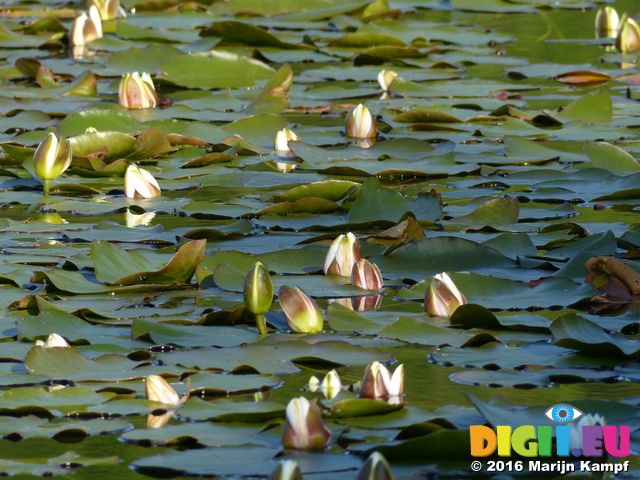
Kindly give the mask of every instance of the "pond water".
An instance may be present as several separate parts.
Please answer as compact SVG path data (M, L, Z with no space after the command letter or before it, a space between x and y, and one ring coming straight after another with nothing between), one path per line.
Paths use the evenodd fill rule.
M607 425L631 427L631 464L618 478L637 478L639 471L640 325L633 283L639 281L638 178L639 78L635 52L617 52L614 39L595 38L596 5L589 1L431 0L365 1L307 0L304 11L294 0L121 1L128 16L102 21L104 36L72 49L67 44L73 20L86 6L50 0L28 2L9 0L0 11L0 131L2 196L0 290L2 344L0 374L0 472L12 475L67 475L94 479L199 476L218 478L267 478L283 457L297 460L306 479L353 479L372 450L384 452L397 479L487 477L470 469L469 425L550 425L543 412L555 403L603 416ZM276 297L265 317L269 334L261 335L242 298L246 274L258 260L268 267L274 287L297 285L315 299L325 315L321 334L292 333ZM345 277L322 274L326 254L333 239L349 231L359 237L363 255L380 268L385 285L379 302ZM299 396L317 400L333 437L326 449L310 453L282 449L287 402ZM50 132L70 138L74 160L45 196L34 170L34 151ZM359 387L367 365L374 361L405 370L402 402L359 398ZM117 103L121 75L137 71L151 73L161 103L157 108L127 109ZM446 271L468 301L447 318L425 314L425 294L439 273ZM156 198L124 198L123 175L132 162L156 177L163 193ZM145 399L145 378L150 375L161 375L182 395L190 388L191 398L174 407ZM345 117L361 103L374 113L380 131L376 139L345 136ZM335 368L343 389L331 400L308 386L312 374L321 380ZM277 131L291 128L300 139L288 143L289 152L273 150ZM53 332L63 336L72 348L34 346ZM609 3L621 14L640 15L636 0ZM384 69L399 75L383 93L376 77ZM159 415L175 410L162 427Z

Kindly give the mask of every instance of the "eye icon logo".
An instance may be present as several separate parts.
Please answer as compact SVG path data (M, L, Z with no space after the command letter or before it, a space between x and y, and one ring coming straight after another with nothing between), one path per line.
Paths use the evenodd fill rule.
M563 424L567 424L579 418L585 414L582 411L570 405L566 404L557 404L548 408L545 412L545 416L555 423Z

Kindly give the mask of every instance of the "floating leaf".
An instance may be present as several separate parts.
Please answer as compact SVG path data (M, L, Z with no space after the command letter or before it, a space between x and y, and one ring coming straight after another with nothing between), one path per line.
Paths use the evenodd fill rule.
M256 81L270 79L273 75L273 70L265 64L255 59L251 59L227 52L211 51L207 52L199 52L173 57L160 66L161 74L157 77L179 86L191 88L222 88L250 86L254 85Z
M640 163L632 156L617 146L604 142L598 142L588 141L584 143L584 152L597 168L601 168L617 175L621 175L630 173L640 171Z

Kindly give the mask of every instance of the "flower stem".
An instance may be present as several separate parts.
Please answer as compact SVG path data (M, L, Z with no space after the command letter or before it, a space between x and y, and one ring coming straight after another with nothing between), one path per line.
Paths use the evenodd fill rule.
M50 186L51 180L47 180L49 179L42 181L44 182L43 187L43 193L48 196L50 191Z
M263 314L257 314L255 315L256 325L260 334L263 335L267 334L266 320Z

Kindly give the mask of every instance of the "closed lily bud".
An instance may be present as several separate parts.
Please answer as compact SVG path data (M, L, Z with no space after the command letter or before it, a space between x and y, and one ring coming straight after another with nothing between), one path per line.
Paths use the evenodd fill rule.
M402 395L404 383L404 368L402 364L398 366L392 376L386 367L379 362L375 361L366 368L361 385L359 395L360 397L376 399L381 398L398 397Z
M595 23L596 29L596 34L598 38L616 38L620 20L617 12L612 6L607 6L598 10Z
M450 318L458 307L467 303L466 299L447 274L444 272L435 276L425 296L425 311L431 315L446 318Z
M321 412L316 403L312 403L304 397L299 397L291 400L286 407L286 420L282 439L282 443L285 448L289 448L301 450L321 450L328 444L331 438L331 431L322 418Z
M326 255L324 265L324 271L325 275L338 275L346 277L350 277L355 263L359 261L362 257L361 249L359 241L353 233L349 232L346 235L342 234L333 241Z
M340 378L338 374L335 370L332 370L326 374L322 382L319 381L317 377L313 376L309 380L308 384L310 392L314 392L321 390L324 396L329 399L333 399L340 393L342 386Z
M34 170L37 177L43 180L45 196L49 193L50 181L59 177L69 166L72 160L72 150L69 142L67 138L62 135L59 140L53 133L49 133L47 137L40 143L34 154Z
M41 346L45 348L62 347L70 347L67 341L61 336L55 333L51 333L47 338L46 341L37 340L35 344L37 346Z
M181 398L176 391L161 376L155 375L150 375L146 377L146 395L148 400L159 402L169 405L181 405L186 401L189 396L189 391Z
M302 474L299 467L297 462L294 460L284 460L279 463L278 467L273 471L268 480L303 480Z
M69 37L71 46L82 46L100 38L103 36L102 25L99 11L95 5L89 8L88 13L83 13L76 18L72 27Z
M380 86L383 91L389 91L391 83L398 77L398 73L388 70L382 70L378 75L377 79Z
M291 141L299 141L300 139L292 130L285 128L278 131L276 134L274 141L274 147L277 154L287 156L292 156L293 154L288 144Z
M130 109L134 109L155 108L158 103L158 97L156 93L154 84L152 79L148 73L141 73L135 72L125 74L121 80L119 87L119 104L125 108Z
M273 287L270 275L264 265L260 262L256 262L246 276L244 286L244 300L247 308L252 314L261 315L269 311L273 298Z
M377 137L378 133L378 129L376 121L374 117L367 107L361 104L360 104L348 114L346 118L346 134L348 137L359 138L368 138Z
M126 171L124 179L124 189L125 197L130 198L154 198L160 196L161 192L159 184L150 172L133 164L130 164Z
M342 386L340 378L336 370L332 370L326 374L321 384L321 388L324 396L329 399L333 399L341 392Z
M387 461L382 454L378 452L374 452L369 457L359 472L355 480L396 480Z
M378 291L383 288L383 280L379 268L374 264L363 258L362 258L354 264L351 274L351 284L367 290Z
M322 331L324 319L323 314L316 302L298 287L285 285L279 289L278 297L281 307L285 315L288 325L294 332L301 333L318 333Z
M616 39L616 48L622 53L627 53L640 48L640 27L636 21L629 17L625 17L621 22L619 30Z
M101 20L105 21L115 19L118 14L123 17L126 17L126 14L120 5L120 0L87 0L87 10L90 10L92 6L95 6L98 11L100 15Z

